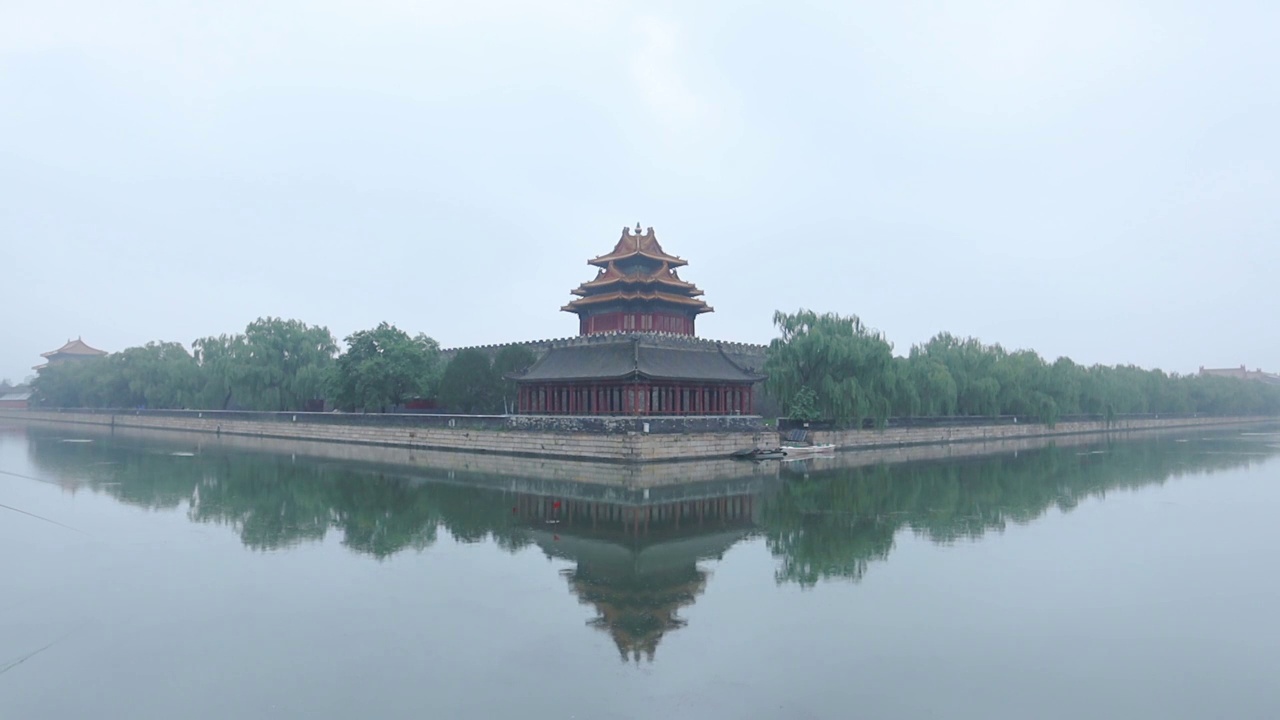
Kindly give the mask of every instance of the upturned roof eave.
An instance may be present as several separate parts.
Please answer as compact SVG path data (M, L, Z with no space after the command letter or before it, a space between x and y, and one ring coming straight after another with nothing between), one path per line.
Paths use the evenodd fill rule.
M703 378L679 376L653 375L640 371L635 371L620 375L597 375L570 377L555 377L533 378L522 376L505 375L506 379L512 380L520 384L536 383L541 382L549 383L553 382L626 381L643 380L700 383L723 383L752 384L766 380L766 375L747 375L740 379L732 378Z
M560 308L561 311L577 314L583 312L591 310L591 307L583 307L575 301ZM695 315L697 315L714 312L714 307L707 305L701 307L689 308L693 310ZM634 332L645 332L640 330L634 330Z
M660 255L640 250L630 250L622 252L612 252L606 255L596 257L588 260L587 264L599 267L607 267L608 263L635 257L640 257L661 262L667 262L671 268L687 266L688 262L682 258L664 253Z
M570 293L585 296L589 294L603 290L607 291L612 285L640 286L650 284L656 284L669 286L685 291L689 297L701 296L705 293L694 284L686 281L669 278L648 276L644 277L628 278L610 277L589 281L581 284Z
M665 303L697 310L697 312L710 312L714 309L704 301L694 297L673 295L666 293L654 293L648 296L637 293L628 294L621 291L617 291L607 294L594 294L579 298L562 307L562 310L576 312L576 308L584 308L593 305L604 304L612 302L630 302Z

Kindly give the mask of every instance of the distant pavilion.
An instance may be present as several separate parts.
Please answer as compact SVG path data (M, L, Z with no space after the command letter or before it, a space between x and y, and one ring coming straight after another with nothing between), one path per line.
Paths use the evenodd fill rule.
M33 366L34 370L39 371L48 367L71 361L82 360L87 358L104 356L109 354L105 351L99 350L88 345L79 337L75 340L69 340L61 348L40 354L47 360L44 364Z
M518 412L525 414L582 415L753 415L753 385L766 377L733 361L720 346L694 340L696 316L712 311L695 285L680 278L676 270L688 262L663 250L651 227L643 232L638 224L633 232L627 227L611 252L587 261L598 269L597 276L571 292L578 297L561 309L578 315L582 344L552 348L527 370L510 376L519 385Z

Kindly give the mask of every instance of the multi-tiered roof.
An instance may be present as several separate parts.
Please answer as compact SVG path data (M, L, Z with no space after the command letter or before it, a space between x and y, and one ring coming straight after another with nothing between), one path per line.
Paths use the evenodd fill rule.
M616 309L644 311L672 311L689 316L714 311L709 305L698 297L704 293L693 284L683 280L678 275L677 268L687 265L685 259L664 252L651 227L644 231L637 225L634 231L624 228L620 239L610 253L588 260L588 264L600 268L596 277L571 291L579 297L561 308L583 316Z

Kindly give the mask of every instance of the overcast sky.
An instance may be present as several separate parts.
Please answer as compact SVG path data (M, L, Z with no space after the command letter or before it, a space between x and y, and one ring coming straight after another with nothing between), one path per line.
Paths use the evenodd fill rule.
M238 331L259 315L285 316L327 326L338 338L385 320L453 346L576 335L576 317L557 310L594 271L584 261L611 249L624 225L653 226L666 249L691 261L681 276L702 286L715 312L699 319L700 336L767 343L774 309L855 312L904 352L942 330L1088 363L1134 363L1181 372L1243 364L1280 372L1276 277L1280 262L1280 2L775 2L769 3L376 0L271 2L0 0L0 377L23 379L46 352L77 336L103 350Z

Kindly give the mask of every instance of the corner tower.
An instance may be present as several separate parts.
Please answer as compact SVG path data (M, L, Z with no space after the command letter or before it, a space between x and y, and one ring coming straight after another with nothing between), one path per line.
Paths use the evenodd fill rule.
M610 253L588 260L588 264L599 267L597 276L572 291L577 298L560 309L579 315L581 336L610 332L661 332L695 336L695 319L700 314L714 310L700 298L702 290L678 277L677 268L687 265L685 260L666 253L660 246L652 228L642 232L638 223L634 231L624 227L621 238Z

